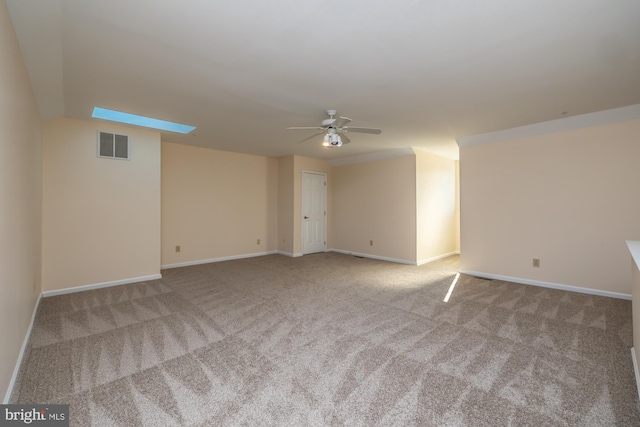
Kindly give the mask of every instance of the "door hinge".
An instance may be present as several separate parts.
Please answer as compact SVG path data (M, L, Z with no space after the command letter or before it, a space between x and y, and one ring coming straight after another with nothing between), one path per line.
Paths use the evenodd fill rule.
M324 211L324 215L326 216L326 211Z
M328 185L327 184L326 180L324 183L324 186Z

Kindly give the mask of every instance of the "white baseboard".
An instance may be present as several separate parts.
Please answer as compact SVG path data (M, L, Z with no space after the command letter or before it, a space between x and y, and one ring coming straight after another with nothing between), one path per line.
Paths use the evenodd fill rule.
M261 256L273 254L280 253L279 251L267 251L263 252L237 255L216 258L191 261L162 265L161 264L161 269L166 269L182 267L204 264L233 260L256 257Z
M156 274L154 275L144 276L100 283L92 284L60 289L59 290L43 291L41 296L47 297L95 289L101 288L121 285L141 282L155 280L163 278L161 274Z
M422 265L436 261L447 257L455 255L459 255L461 253L458 251L454 251L448 253L433 257L424 260L418 261L417 265L419 266Z
M609 297L628 300L631 300L631 295L620 293L595 289L561 284L507 276L486 273L461 269L459 273L483 278L499 280L523 284L574 292Z
M38 307L42 296L42 292L38 297L33 309L31 320L25 335L22 346L17 359L11 379L2 404L8 404L11 397L17 376L20 369L29 338L30 338Z
M301 253L291 253L283 251L279 251L279 250L275 252L278 253L278 254L290 257L300 257L304 255Z
M635 375L637 389L638 391L638 396L640 396L640 374L638 368L636 356L633 346L631 349L633 366Z
M402 259L399 259L369 254L350 251L343 250L339 249L329 249L328 251L340 253L355 256L385 261L403 264L412 265L417 265L416 262Z

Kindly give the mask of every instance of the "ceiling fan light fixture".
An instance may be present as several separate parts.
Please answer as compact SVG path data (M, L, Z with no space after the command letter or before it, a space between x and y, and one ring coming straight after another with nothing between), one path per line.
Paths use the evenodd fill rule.
M324 136L322 145L326 147L329 147L330 145L330 136L329 134L325 134Z
M341 139L339 135L335 133L334 133L330 135L330 142L331 146L335 147L339 147L343 144Z

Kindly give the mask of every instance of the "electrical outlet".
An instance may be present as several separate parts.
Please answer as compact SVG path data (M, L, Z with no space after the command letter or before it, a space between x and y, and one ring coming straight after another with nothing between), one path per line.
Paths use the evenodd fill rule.
M533 262L532 266L537 268L540 267L540 259L535 259L534 257Z
M180 252L181 250L181 249L180 245L176 245L175 248L175 252Z
M257 245L260 245L261 242L260 239L257 239Z
M370 240L370 246L373 246L373 240Z

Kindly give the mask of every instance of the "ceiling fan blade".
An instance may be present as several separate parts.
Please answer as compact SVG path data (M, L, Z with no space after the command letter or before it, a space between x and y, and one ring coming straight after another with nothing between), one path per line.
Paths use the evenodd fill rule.
M322 132L316 133L302 140L298 141L298 143L302 143L310 140L316 137L325 133L324 129ZM313 128L316 129L318 128Z
M347 126L342 128L343 131L354 132L366 133L373 134L379 134L383 131L381 129L373 128L353 127L351 127Z
M335 120L331 126L336 128L340 128L352 121L350 118L344 117L340 117L336 119Z
M291 127L285 128L288 130L323 130L324 128L316 126L312 127Z

